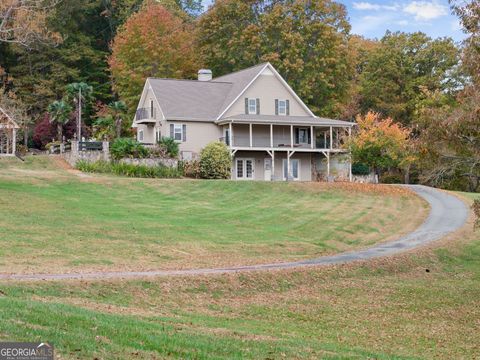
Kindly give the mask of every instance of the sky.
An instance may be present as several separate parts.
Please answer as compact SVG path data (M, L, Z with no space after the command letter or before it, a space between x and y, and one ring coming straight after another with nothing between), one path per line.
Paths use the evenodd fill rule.
M368 38L381 38L387 30L409 32L421 31L433 38L448 36L453 38L456 42L464 39L465 35L462 31L457 17L452 15L447 0L336 0L347 7L349 19L352 26L352 33L361 35ZM204 3L207 6L212 3L212 0L205 0Z

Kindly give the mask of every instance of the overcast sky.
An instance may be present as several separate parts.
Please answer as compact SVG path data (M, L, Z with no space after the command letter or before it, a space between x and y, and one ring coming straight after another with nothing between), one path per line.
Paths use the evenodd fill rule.
M465 36L460 27L457 17L452 15L448 4L448 0L422 0L418 1L406 0L372 0L368 1L346 0L339 0L338 2L345 4L348 10L348 14L352 25L352 33L359 34L369 38L380 38L384 35L386 30L410 32L421 31L434 38L447 36L451 37L456 41L462 40ZM206 6L212 3L212 0L203 0Z

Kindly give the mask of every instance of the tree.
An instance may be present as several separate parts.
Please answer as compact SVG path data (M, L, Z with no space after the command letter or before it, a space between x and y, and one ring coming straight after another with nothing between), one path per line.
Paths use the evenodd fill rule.
M407 128L403 127L389 118L382 119L379 113L369 112L364 116L357 116L356 121L358 125L357 131L347 143L347 145L351 150L353 161L367 165L377 174L382 170L390 168L405 168L416 158L412 155L411 146L409 140L411 131Z
M63 141L63 126L67 124L70 119L71 111L72 113L72 108L67 102L63 100L58 100L60 101L55 101L48 106L48 111L50 115L50 122L57 124L57 129L58 141Z
M372 110L393 118L404 125L411 124L415 118L415 109L418 103L423 97L425 89L432 91L440 91L453 98L460 85L461 76L458 72L459 52L452 39L446 38L433 40L421 32L409 34L399 32L395 33L388 32L380 41L379 46L368 54L360 78L360 107L363 113Z
M78 83L71 83L66 86L66 94L67 92L66 100L74 103L75 107L75 113L77 128L77 137L80 141L81 135L81 129L82 125L81 120L81 110L93 100L93 87L85 83L82 82Z
M123 117L124 117L127 110L126 104L122 101L115 101L111 103L108 106L112 113L112 117L113 117L115 121L116 137L119 138L121 137L122 127L122 123Z
M221 142L214 142L209 144L201 151L200 158L200 173L203 178L208 179L227 179L230 177L231 165L232 162L230 152L226 145Z
M148 4L137 13L131 16L118 32L112 45L112 54L109 59L110 69L112 74L114 89L130 110L132 116L147 77L194 78L199 68L198 60L193 49L193 42L192 25L171 13L162 6L157 4Z
M253 0L219 0L199 19L197 35L197 46L206 64L218 76L266 61L270 62L274 65L303 100L314 110L325 116L332 116L341 112L341 104L345 103L353 71L353 62L348 53L348 40L350 28L345 7L339 3L329 0L312 1L308 0L281 0L275 1Z
M13 43L28 47L35 43L48 41L59 42L60 38L57 33L51 31L47 26L47 17L53 13L54 7L62 0L2 0L0 3L0 42Z
M119 138L122 136L123 118L125 117L127 108L124 102L120 101L114 101L108 105L102 104L97 105L96 119L93 124L94 128L94 136L101 139L106 138L110 140L115 138Z

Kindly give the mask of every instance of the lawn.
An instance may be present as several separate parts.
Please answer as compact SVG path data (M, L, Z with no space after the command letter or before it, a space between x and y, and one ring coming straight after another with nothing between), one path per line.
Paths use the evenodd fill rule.
M171 269L238 265L310 258L366 246L392 238L413 229L423 221L428 211L426 203L406 190L400 190L387 186L373 188L368 186L216 181L134 179L85 174L59 167L59 162L45 157L30 157L24 164L15 159L0 159L0 272L17 273L44 272L81 272L99 270L128 270Z
M253 273L124 281L83 281L18 283L7 281L0 284L0 340L48 341L54 343L60 357L67 359L129 359L133 358L250 359L474 359L480 352L480 233L473 233L471 222L463 230L423 249L394 257L361 264ZM323 220L333 211L339 216L352 217L361 205L365 207L357 223L385 229L391 224L372 225L372 213L377 218L382 215L367 208L384 204L383 211L393 211L404 201L405 211L389 213L399 224L414 213L411 196L384 190L384 194L354 187L350 193L342 187L318 187L302 184L263 184L149 181L138 184L132 180L102 177L84 178L79 174L62 171L49 161L40 159L21 166L0 162L0 193L9 191L52 207L38 207L36 217L25 209L24 232L40 234L45 230L35 220L49 221L41 212L55 212L48 195L55 194L57 206L65 196L70 204L74 198L77 205L63 208L64 217L71 219L70 211L82 216L81 205L98 210L105 199L126 207L153 211L162 220L164 215L151 204L181 197L183 185L190 189L193 208L206 206L220 214L218 198L234 203L225 210L228 214L235 207L256 216L262 216L263 212L248 208L242 200L224 193L226 189L261 205L250 193L258 186L273 197L281 196L296 204L275 203L290 210L301 205L318 209L317 221L328 228L329 224ZM201 213L171 201L168 207L189 212L184 221L193 222ZM132 190L132 199L139 199L137 192L150 195L140 206L123 200L125 188ZM233 234L221 241L225 246L235 250L235 256L248 252L243 247L235 247ZM200 236L204 248L215 253L219 243L208 244L211 240ZM268 238L263 242L266 249L274 249L277 239ZM25 201L8 202L15 212L25 205ZM61 247L69 260L71 249L68 242L61 242ZM46 261L55 261L48 252L39 251L39 256ZM3 259L23 269L21 259ZM60 231L76 234L75 224ZM105 225L113 215L100 212ZM108 241L107 230L94 241ZM122 245L134 251L135 243L123 241ZM218 227L236 229L233 225L215 222ZM239 224L254 220L236 216ZM97 259L110 254L95 254L95 250L88 250ZM92 226L98 226L98 218L91 215ZM186 234L182 241L171 239L179 246L188 239ZM356 200L347 206L343 204L350 196ZM122 209L114 208L115 214L125 216ZM343 240L355 234L342 234L338 237ZM66 223L57 212L56 222ZM369 197L375 198L368 205L362 205ZM14 219L3 209L2 216ZM339 231L330 226L333 237ZM289 257L286 253L276 253L278 257ZM324 203L333 202L328 211ZM245 232L248 239L256 236ZM475 195L465 194L471 201ZM2 210L6 200L2 194ZM283 236L285 242L295 241ZM280 221L275 226L287 226ZM145 261L152 261L147 253ZM200 200L206 192L209 196Z
M187 278L167 278L127 281L51 282L25 284L4 283L0 288L0 337L6 340L48 340L54 343L63 358L118 358L273 359L291 358L322 359L474 359L480 352L480 305L480 235L472 232L470 223L466 229L435 245L417 252L359 265L347 265L324 268Z

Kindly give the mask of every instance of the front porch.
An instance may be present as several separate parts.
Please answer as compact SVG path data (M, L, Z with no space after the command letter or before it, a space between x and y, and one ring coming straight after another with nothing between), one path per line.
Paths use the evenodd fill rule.
M353 124L339 121L335 124L288 124L240 123L230 122L224 125L223 131L224 135L220 140L228 145L234 160L233 179L271 180L290 181L294 180L311 181L321 178L328 181L333 181L332 157L342 154L349 159L348 151L345 147L345 142L351 135L351 128ZM325 167L324 174L319 176L311 169L320 167L319 158L324 159ZM258 160L256 156L249 156L259 152L268 156L260 162L264 165L253 164L252 159ZM352 180L350 160L349 160L348 180ZM305 167L308 162L308 176L304 175L307 171ZM263 175L254 175L260 171Z

